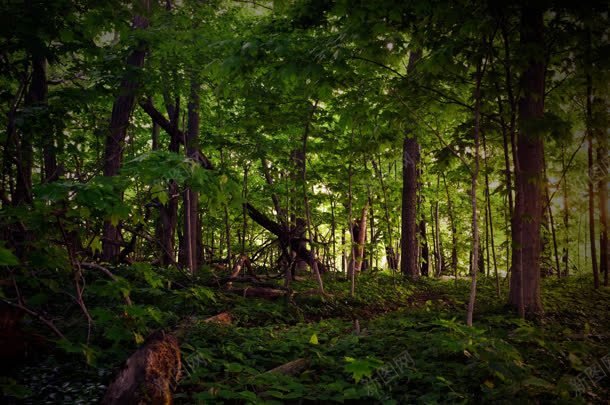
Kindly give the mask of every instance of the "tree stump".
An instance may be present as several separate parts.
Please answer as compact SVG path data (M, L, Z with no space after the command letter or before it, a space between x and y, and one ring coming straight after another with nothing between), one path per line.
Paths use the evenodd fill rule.
M181 362L180 351L177 339L173 336L161 331L157 331L149 336L141 347L128 358L123 368L111 384L101 402L104 405L140 404L167 405L173 403L172 392L180 378L181 368Z

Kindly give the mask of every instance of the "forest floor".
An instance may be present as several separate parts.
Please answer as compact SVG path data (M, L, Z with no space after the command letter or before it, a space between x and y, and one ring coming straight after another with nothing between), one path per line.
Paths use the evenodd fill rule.
M469 281L423 279L414 283L382 274L364 274L358 278L355 298L349 298L349 283L328 276L325 281L328 297L304 293L316 288L312 279L294 283L296 294L290 299L267 300L222 293L212 288L191 288L170 294L166 284L147 279L149 286L131 294L141 312L150 312L156 323L167 328L175 328L189 316L189 326L180 340L183 359L182 379L176 384L175 403L258 403L309 402L462 403L530 401L569 403L608 403L610 396L610 289L593 290L590 277L571 277L566 280L544 279L542 287L545 316L531 320L521 320L505 306L508 283L503 283L498 299L493 279L483 277L479 282L474 327L468 328L464 322L468 296ZM139 334L131 332L123 342L108 326L87 366L80 355L57 354L57 350L27 366L20 366L8 384L6 379L4 385L23 397L18 403L87 403L101 396L117 366L128 356L135 344L121 344ZM204 319L222 312L230 314L230 323L205 323ZM288 363L289 372L267 372ZM93 310L101 320L103 308ZM80 352L78 348L67 347L66 351ZM110 314L106 314L107 323L113 322Z

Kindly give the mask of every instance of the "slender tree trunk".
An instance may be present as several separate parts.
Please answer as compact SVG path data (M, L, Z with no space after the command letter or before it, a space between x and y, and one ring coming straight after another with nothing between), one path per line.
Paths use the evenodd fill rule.
M596 175L598 180L598 198L600 225L600 265L599 270L604 278L604 286L608 286L609 280L609 252L610 248L608 236L608 190L607 186L608 182L608 168L610 161L608 156L607 135L607 128L596 128L597 150L597 171ZM597 114L607 114L608 108L603 98L595 99L600 106L596 106ZM601 122L607 122L607 118L595 120Z
M437 184L436 188L437 192L436 201L434 207L434 224L435 244L436 266L436 277L439 277L441 275L443 267L443 261L442 244L440 232L439 213L439 206L438 191L440 187L440 176L437 176Z
M12 201L17 205L23 203L32 204L32 180L33 158L33 150L32 141L41 124L37 115L33 115L28 124L28 128L24 130L21 137L21 141L17 150L17 175L15 191ZM30 107L45 105L48 91L46 72L46 59L38 55L32 55L32 71L28 90L25 99L25 106ZM44 150L48 152L49 148L45 140ZM45 166L44 178L47 179L46 174L47 167ZM56 162L55 167L51 168L53 173L56 169Z
M241 253L245 255L246 243L246 239L248 227L247 212L245 206L242 210L242 232L241 249ZM248 198L248 175L249 167L246 163L244 166L244 174L242 192L242 197L245 202Z
M419 223L419 232L421 244L421 267L420 271L422 276L429 277L430 261L429 248L427 240L426 223L424 219L421 219Z
M481 100L480 91L482 76L483 75L481 66L482 60L477 63L476 80L476 84L474 97L475 101L474 112L474 147L475 151L473 167L471 173L471 195L472 221L472 256L470 272L471 279L470 293L467 314L467 325L472 327L473 321L474 308L476 297L477 275L477 271L476 267L479 261L479 248L480 244L479 239L478 223L477 200L477 184L479 172L480 124L480 102Z
M562 172L566 173L564 180L563 190L564 194L563 199L563 207L564 239L564 254L563 258L564 264L564 276L567 277L569 276L569 248L570 244L569 231L569 207L568 188L568 184L567 169L565 159L565 146L562 150Z
M130 118L135 105L135 95L140 83L127 76L121 82L119 93L113 105L109 128L105 143L103 175L108 176L116 176L120 169L127 130ZM102 258L107 261L113 261L117 258L120 247L120 229L107 220L104 225L102 245ZM126 61L129 68L142 69L146 51L146 44L141 41L136 49L131 52ZM134 30L141 30L147 28L149 23L145 16L135 15L132 26ZM139 0L145 13L149 13L151 5L150 0Z
M556 232L553 213L551 207L551 203L552 203L549 191L548 179L546 171L546 161L543 157L544 175L544 181L545 195L546 205L549 217L551 234L553 243L555 264L558 277L559 279L561 276L561 270L558 252L558 247L557 243Z
M302 139L302 143L301 178L303 190L303 201L305 210L308 239L311 244L313 241L313 231L311 213L309 205L307 190L307 143L312 121L318 102L316 101L311 107L311 111L306 121ZM325 294L323 282L317 260L315 247L312 244L311 251L312 256L311 265L313 273L318 283L319 294Z
M159 205L159 221L157 227L157 237L161 245L161 264L166 266L175 263L175 238L178 221L178 207L179 193L177 183L173 180L169 180L167 192L169 197L167 203ZM177 95L172 102L169 92L164 92L165 107L168 114L171 131L167 131L171 138L167 149L171 152L179 153L179 146L181 141L177 135L179 127L180 103L180 99Z
M375 228L374 213L373 202L369 186L368 193L368 203L369 207L370 225L369 227L370 231L370 248L368 254L369 260L368 264L368 268L372 268L375 254L376 247L375 234Z
M595 222L595 210L594 206L595 196L594 172L593 163L593 123L592 100L593 96L592 91L592 77L590 73L587 76L587 90L586 110L587 120L588 156L588 201L589 223L589 235L594 283L594 288L599 288L599 275L596 249Z
M485 252L486 276L488 277L490 276L491 266L490 248L489 225L488 209L487 200L487 195L485 198L484 210L485 226Z
M355 267L356 247L354 243L355 239L353 221L352 188L352 162L350 158L348 170L348 228L351 236L350 240L351 244L350 255L350 262L347 269L347 274L350 281L350 295L353 297L355 294ZM352 131L350 142L350 150L353 142L353 129Z
M451 267L456 280L458 276L458 267L457 244L457 229L453 211L453 206L451 197L444 173L442 176L447 198L448 206L447 212L450 224L451 234L452 239L451 260Z
M44 162L43 179L44 182L52 182L58 180L60 174L57 162L57 152L55 142L55 135L51 129L43 138L43 142L42 146L43 150L43 164ZM32 85L37 87L38 97L37 95L38 103L46 103L46 100L48 91L46 70L47 68L47 62L46 58L39 56L34 57L32 62L33 66L32 81Z
M542 135L534 131L530 122L542 117L544 110L544 91L545 77L544 52L531 52L527 66L521 77L521 97L519 101L520 129L518 140L517 158L518 162L517 191L518 196L513 221L513 264L509 299L509 303L525 312L538 313L543 311L540 295L540 228L542 217L542 195L544 145ZM521 43L525 48L538 47L544 45L543 30L544 32L543 11L538 4L528 4L522 7L521 22Z
M387 234L385 239L386 259L389 267L392 271L393 274L398 266L398 264L394 247L389 210L389 205L387 192L387 188L383 179L383 174L381 170L381 161L378 166L374 159L372 159L372 164L375 171L376 171L379 178L381 189L382 190L384 203L383 202L386 225L387 231L386 229Z
M336 227L335 206L335 202L334 197L333 199L331 195L331 227L332 249L332 262L333 268L336 274L337 269L336 254Z
M225 235L227 246L227 262L230 268L232 265L232 257L231 234L231 230L229 214L227 205L225 203L224 210L225 233Z
M342 272L346 277L347 275L347 256L345 250L346 241L345 238L345 229L342 229L341 234L342 257L341 263L342 267Z
M486 138L485 134L482 135L484 159L485 173L485 195L486 199L488 220L489 228L489 233L491 244L491 251L493 260L494 274L496 286L496 293L499 298L500 296L500 292L499 277L497 265L494 231L490 192L489 179L488 157L487 150L486 142ZM488 263L489 261L489 253L488 255ZM510 177L510 171L509 173L509 179ZM489 262L488 265L489 268Z
M357 225L357 231L352 229L353 242L355 246L355 256L354 260L353 273L358 274L362 269L364 261L365 255L366 234L367 222L367 212L369 207L368 200L363 208L361 214L360 219L357 224L355 222L354 225ZM352 228L356 228L355 226Z

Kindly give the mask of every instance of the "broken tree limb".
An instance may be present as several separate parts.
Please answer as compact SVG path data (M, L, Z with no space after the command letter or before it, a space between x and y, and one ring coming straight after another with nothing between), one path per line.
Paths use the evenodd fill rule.
M248 214L254 221L264 228L279 238L281 243L287 244L289 241L289 231L279 224L269 218L249 203L245 203L245 207Z
M2 302L13 307L21 310L36 318L43 323L49 327L58 337L62 339L66 339L64 335L58 330L52 321L44 317L40 314L20 304L11 302L5 299L1 299Z
M180 379L181 369L181 362L180 351L177 339L172 335L161 331L157 331L150 335L138 350L128 358L123 368L109 386L101 404L106 405L137 404L161 404L166 405L172 403L172 390Z
M252 277L256 278L256 276L253 271L252 268L250 260L247 255L241 255L239 259L235 264L231 273L230 278L234 278L238 276L241 271L241 269L245 266L248 272Z
M156 109L150 98L140 102L141 108L148 114L153 121L155 123L165 130L169 135L179 143L184 144L184 139L188 138L177 126L172 124L169 120L165 118L163 114ZM199 150L195 150L190 157L199 163L204 169L213 170L214 167L210 160Z
M274 368L265 373L276 373L291 376L298 374L302 371L307 368L309 364L309 360L302 358L297 359L289 362Z

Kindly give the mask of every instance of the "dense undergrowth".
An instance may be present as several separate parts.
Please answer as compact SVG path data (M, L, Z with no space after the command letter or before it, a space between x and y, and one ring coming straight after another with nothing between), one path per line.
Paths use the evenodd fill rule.
M349 297L349 283L329 275L326 281L327 297L306 293L316 287L312 279L294 283L296 293L292 298L270 301L223 293L218 288L197 286L210 281L204 277L196 284L189 284L178 274L163 275L144 265L136 273L127 268L115 270L126 277L112 283L101 278L88 285L90 314L95 318L87 345L87 327L74 316L77 308L55 307L66 316L60 321L67 339L42 348L24 364L16 364L11 378L3 378L3 389L19 403L88 403L100 397L116 369L151 330L161 328L171 330L182 329L183 378L176 384L176 403L252 402L269 403L308 401L382 401L388 403L460 403L529 401L575 403L608 401L610 390L610 372L607 365L610 348L609 289L591 290L589 278L545 279L542 292L546 313L539 319L524 320L507 314L505 303L506 282L498 299L492 280L480 279L474 328L467 328L464 322L469 282L423 279L414 283L382 274L360 276L355 298ZM305 367L293 376L265 372L296 359L304 359ZM232 325L214 325L201 320L227 310L232 316ZM129 291L133 306L126 305L121 298ZM575 376L588 385L578 388ZM601 367L604 374L590 374Z

